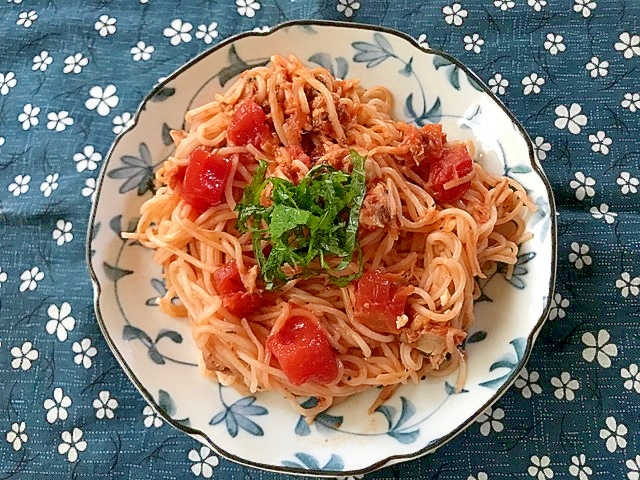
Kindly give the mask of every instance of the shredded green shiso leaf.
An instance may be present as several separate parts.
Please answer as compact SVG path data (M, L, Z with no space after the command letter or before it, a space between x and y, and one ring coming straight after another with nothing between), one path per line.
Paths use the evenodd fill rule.
M267 290L274 290L284 283L294 278L324 273L337 285L343 286L360 276L362 272L357 235L360 211L366 193L365 176L365 157L351 149L350 154L352 173L346 173L327 165L315 165L298 185L280 178L266 178L267 163L261 160L252 181L244 190L243 197L236 207L238 214L237 226L241 233L251 232L253 251ZM336 276L331 273L345 269L353 259L356 252L360 267L357 273L350 275ZM261 205L260 200L263 190L271 184L271 204L267 207ZM310 265L317 259L320 267Z

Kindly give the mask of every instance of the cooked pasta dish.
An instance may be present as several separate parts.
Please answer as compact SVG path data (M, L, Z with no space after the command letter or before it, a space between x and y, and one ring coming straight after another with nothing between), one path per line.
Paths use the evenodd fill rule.
M154 260L162 266L168 292L160 301L161 309L176 317L188 317L199 350L203 371L218 382L245 392L273 391L289 399L296 410L310 419L342 398L376 387L379 393L370 410L375 411L402 384L457 371L457 389L463 386L466 371L465 340L474 318L474 301L480 294L478 282L502 265L514 266L520 245L529 238L524 221L526 211L535 209L521 186L510 177L490 175L474 160L474 145L468 141L449 141L440 124L414 125L392 119L393 96L384 86L365 89L357 79L335 79L325 68L308 68L295 57L272 56L270 64L243 72L228 90L186 113L186 130L171 131L176 150L155 174L155 195L143 204L137 230L128 235L154 250ZM310 408L301 404L311 396L315 399Z

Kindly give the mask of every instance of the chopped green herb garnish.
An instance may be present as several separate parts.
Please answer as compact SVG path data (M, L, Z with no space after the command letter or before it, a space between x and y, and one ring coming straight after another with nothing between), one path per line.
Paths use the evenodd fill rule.
M345 269L353 259L355 252L360 253L357 238L360 210L366 193L365 178L365 158L353 150L349 153L353 171L349 174L327 165L318 165L312 168L298 185L279 178L266 178L267 164L261 161L252 181L245 189L242 200L237 205L239 232L251 232L254 254L267 289L272 290L291 279L325 272L333 282L342 286L359 277L362 272L347 276L336 276L331 273ZM263 190L271 184L270 205L265 208L260 201ZM310 264L317 260L315 268Z

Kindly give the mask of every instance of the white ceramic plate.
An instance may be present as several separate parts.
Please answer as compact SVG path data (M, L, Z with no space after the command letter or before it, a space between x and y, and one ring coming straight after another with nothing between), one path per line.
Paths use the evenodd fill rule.
M265 34L249 33L230 38L186 64L155 88L141 104L133 127L117 138L104 165L90 224L88 254L94 285L96 315L101 328L118 361L148 402L171 424L215 449L219 454L243 464L281 472L333 476L360 474L433 452L464 429L508 388L529 356L534 340L546 317L553 291L556 259L554 205L549 185L533 153L532 145L523 128L472 72L448 55L423 48L405 34L370 26L308 21L283 24ZM417 124L442 122L450 139L473 139L479 152L475 158L493 173L511 175L527 189L539 210L528 219L528 228L535 236L522 247L513 277L508 282L501 271L482 284L483 301L476 303L477 318L467 342L469 372L464 391L456 395L451 386L456 377L426 381L403 387L376 414L365 413L376 392L358 395L320 415L312 426L307 425L290 407L288 402L272 394L243 397L231 388L221 387L202 376L196 366L198 354L188 324L162 314L154 302L164 289L160 269L151 260L151 254L135 242L122 240L119 232L134 228L140 205L151 196L150 181L156 169L172 150L168 129L182 127L185 110L201 104L226 87L244 69L264 64L272 54L294 54L310 65L322 65L341 78L360 78L364 86L385 85L393 91L396 100L395 117Z

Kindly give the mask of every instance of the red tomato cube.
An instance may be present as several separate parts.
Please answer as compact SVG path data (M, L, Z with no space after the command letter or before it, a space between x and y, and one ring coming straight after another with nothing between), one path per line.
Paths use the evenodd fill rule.
M267 347L277 360L280 367L287 377L293 384L298 385L308 382L315 382L321 384L328 384L335 380L339 372L336 354L329 341L325 332L316 319L306 316L293 316L288 318L282 327L276 332L269 336L266 342Z
M201 146L193 150L189 158L189 163L186 168L183 186L181 193L182 198L196 209L200 211L204 211L208 208L220 204L231 168L231 163L229 159L210 152L205 147Z

